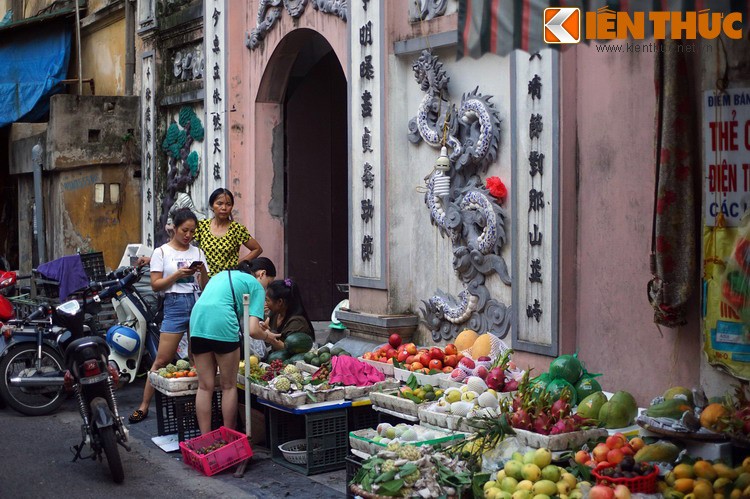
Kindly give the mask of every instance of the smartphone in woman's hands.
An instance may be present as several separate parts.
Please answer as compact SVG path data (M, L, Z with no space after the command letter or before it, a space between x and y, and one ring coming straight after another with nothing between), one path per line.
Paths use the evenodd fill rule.
M202 262L200 261L194 261L190 264L189 268L192 269L199 269L202 264Z

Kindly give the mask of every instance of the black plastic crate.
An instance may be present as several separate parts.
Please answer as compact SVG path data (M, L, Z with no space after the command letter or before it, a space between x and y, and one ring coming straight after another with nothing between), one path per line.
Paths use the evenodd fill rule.
M374 410L371 405L365 405L361 406L353 406L348 409L348 423L349 431L353 431L371 428L376 428L380 422L380 413Z
M350 491L350 483L356 474L362 466L363 459L357 456L353 455L349 455L346 459L346 498L352 498L357 497Z
M90 253L84 253L80 254L82 264L84 271L90 280L101 281L106 280L106 272L104 264L103 252L92 252Z
M156 395L157 425L157 435L178 434L178 441L184 441L201 435L195 410L195 395L173 396L167 396L157 390ZM212 429L218 429L222 424L221 401L221 391L214 391L212 402Z
M345 408L317 413L296 415L270 408L268 412L269 430L269 444L273 460L278 463L293 470L309 475L342 469L346 466L346 457L348 453L348 435L347 412ZM305 439L307 446L307 464L294 464L285 460L281 451L278 447L282 444L296 439Z

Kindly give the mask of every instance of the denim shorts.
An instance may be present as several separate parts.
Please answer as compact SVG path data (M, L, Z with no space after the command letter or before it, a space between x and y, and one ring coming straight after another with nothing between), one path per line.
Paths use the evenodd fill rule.
M190 320L190 315L196 300L194 293L166 293L164 303L164 315L160 330L163 333L183 333L188 331Z

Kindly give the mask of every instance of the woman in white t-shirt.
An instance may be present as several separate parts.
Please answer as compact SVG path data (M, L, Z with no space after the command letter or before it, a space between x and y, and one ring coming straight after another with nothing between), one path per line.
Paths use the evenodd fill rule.
M174 360L181 339L188 330L191 312L200 291L208 281L208 271L205 255L201 249L190 244L194 236L197 225L197 216L187 208L175 211L173 219L175 231L170 241L154 251L150 262L151 283L153 291L165 293L164 305L163 309L164 313L157 356L150 370L156 371ZM131 423L140 422L146 417L154 389L147 380L141 405L128 417Z

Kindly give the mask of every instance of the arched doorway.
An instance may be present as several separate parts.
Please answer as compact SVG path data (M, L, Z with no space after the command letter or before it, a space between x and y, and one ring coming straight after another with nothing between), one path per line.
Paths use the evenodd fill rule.
M259 91L259 97L266 96L277 105L283 127L283 137L274 134L274 149L279 150L277 141L283 140L283 189L280 184L279 165L275 164L275 197L283 192L284 268L279 270L299 283L305 305L311 320L329 320L334 305L347 296L338 290L336 284L348 282L348 143L347 84L345 74L332 47L322 35L310 29L297 29L287 35L280 43L269 60Z

